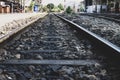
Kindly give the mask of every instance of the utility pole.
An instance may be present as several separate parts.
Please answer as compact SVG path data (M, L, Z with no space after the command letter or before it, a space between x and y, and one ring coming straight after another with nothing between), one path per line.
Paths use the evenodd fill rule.
M73 10L75 14L76 10L75 0L73 4Z
M22 6L22 12L25 12L25 0L22 0L21 4Z
M13 10L14 6L13 2L15 2L13 0L9 0L11 5L11 13L15 12L13 11L14 9Z
M97 14L97 0L95 0L95 10Z
M12 10L12 14L14 12L13 9L13 2L11 2Z
M102 0L100 0L100 13L102 13Z
M66 4L66 0L64 0L64 12L66 8L65 2Z
M25 12L25 0L23 0L23 8L24 8L23 12Z
M108 0L106 1L107 9L106 7L106 12L108 12Z

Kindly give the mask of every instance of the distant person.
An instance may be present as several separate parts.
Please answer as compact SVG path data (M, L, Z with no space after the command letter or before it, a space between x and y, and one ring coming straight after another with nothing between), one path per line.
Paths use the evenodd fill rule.
M119 13L119 2L116 2L115 7L115 13Z

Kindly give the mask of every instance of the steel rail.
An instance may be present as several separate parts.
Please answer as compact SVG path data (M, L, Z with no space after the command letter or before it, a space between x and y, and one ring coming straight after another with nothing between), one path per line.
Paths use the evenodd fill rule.
M17 51L21 53L27 53L25 54L32 53L62 53L66 51L63 50L28 50L24 51Z
M67 19L60 16L56 14L55 15L68 23L78 28L84 32L88 35L89 35L94 38L94 39L98 41L98 39L101 43L106 45L109 50L111 50L112 48L112 50L120 55L120 47L119 47L108 41L94 33L90 31L75 23Z
M91 65L100 64L93 60L4 60L6 61L1 61L0 64L5 65L5 64L8 65L25 65L23 64L30 65L32 64L37 65L39 64L44 65L79 65L83 66L87 65Z

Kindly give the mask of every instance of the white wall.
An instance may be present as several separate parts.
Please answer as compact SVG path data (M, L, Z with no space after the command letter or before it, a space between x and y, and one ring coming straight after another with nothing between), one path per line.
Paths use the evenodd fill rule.
M93 13L95 10L96 5L91 5L93 6L87 6L87 13ZM100 11L101 5L97 5L97 13L101 12ZM106 5L102 5L102 9L106 9L108 7Z

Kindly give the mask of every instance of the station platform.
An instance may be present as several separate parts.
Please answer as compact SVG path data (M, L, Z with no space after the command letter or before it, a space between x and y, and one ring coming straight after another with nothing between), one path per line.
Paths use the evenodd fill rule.
M9 14L0 14L0 27L4 26L4 25L13 21L14 20L16 20L25 19L33 16L40 15L42 16L46 14L47 13L13 13Z
M43 18L46 14L47 16L47 13L14 13L12 14L0 14L0 42L4 41L6 39L10 37L8 36L10 36L25 28L26 27L31 24L38 20L39 18Z

